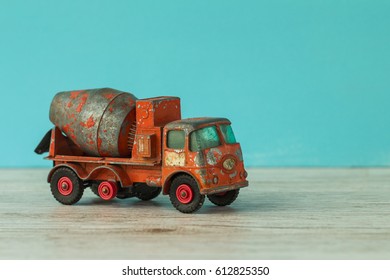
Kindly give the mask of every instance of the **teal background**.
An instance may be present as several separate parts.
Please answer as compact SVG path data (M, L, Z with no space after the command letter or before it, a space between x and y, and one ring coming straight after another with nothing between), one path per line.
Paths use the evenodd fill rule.
M237 139L241 142L247 166L388 166L390 162L389 106L390 102L390 1L369 0L287 1L113 1L0 1L0 18L1 152L0 167L51 166L49 162L34 154L33 150L51 125L48 119L49 104L56 91L109 87L131 92L140 98L164 95L181 96L183 117L208 116L219 116L231 118Z

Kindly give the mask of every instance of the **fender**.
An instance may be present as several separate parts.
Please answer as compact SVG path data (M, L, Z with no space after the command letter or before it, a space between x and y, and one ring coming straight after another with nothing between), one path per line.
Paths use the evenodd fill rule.
M69 168L76 173L76 175L80 178L89 177L86 175L88 175L84 168L83 168L78 164L72 163L69 163L65 164L60 164L53 167L49 173L47 178L47 182L50 183L53 174L58 168L62 167L66 167Z
M170 184L172 180L173 177L180 174L185 174L191 176L196 182L200 191L201 191L200 186L200 184L196 177L191 173L187 171L182 170L178 170L178 171L173 172L165 179L162 187L163 189L163 194L165 195L169 194Z
M74 171L79 178L84 181L84 180L88 180L94 176L96 174L103 170L108 170L113 173L113 174L120 183L122 187L131 186L133 182L131 181L129 177L123 169L117 166L111 165L109 165L99 166L95 168L88 174L85 169L78 164L74 163L69 163L65 164L60 164L55 166L49 173L47 180L50 183L52 175L57 169L61 167L65 167L69 168Z
M90 178L95 174L102 170L109 170L114 174L118 181L120 181L122 187L124 187L131 186L133 183L127 174L121 167L112 165L103 165L95 168L91 171L87 178L82 178L80 179L86 180Z

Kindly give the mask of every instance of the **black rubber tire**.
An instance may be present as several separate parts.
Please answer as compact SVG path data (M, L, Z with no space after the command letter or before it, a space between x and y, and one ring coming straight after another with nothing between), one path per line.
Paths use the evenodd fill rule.
M224 195L216 194L209 195L207 196L210 201L214 204L218 206L225 206L229 205L235 201L238 196L239 192L239 189L234 189L236 190L227 191Z
M89 186L92 192L99 197L100 197L98 190L98 187L100 182L91 182Z
M116 197L119 199L125 199L130 198L135 196L134 192L133 192L132 188L120 188L119 187L118 192Z
M66 205L71 205L77 203L81 198L83 194L84 190L83 182L77 175L74 171L69 168L65 167L59 167L53 174L51 178L50 185L51 191L54 198L59 202ZM65 195L61 194L58 188L58 183L60 179L65 177L69 178L72 184L72 190L69 194Z
M169 192L170 199L173 206L179 211L183 213L192 213L200 209L204 203L205 197L204 195L200 194L199 188L197 183L194 178L188 175L181 175L175 178L174 178L171 184ZM176 191L180 185L185 184L191 188L192 192L192 200L188 203L185 204L180 202L176 195Z
M144 201L152 200L153 199L157 197L161 192L162 188L160 187L151 187L147 185L144 183L138 183L140 184L136 184L134 192L136 197Z

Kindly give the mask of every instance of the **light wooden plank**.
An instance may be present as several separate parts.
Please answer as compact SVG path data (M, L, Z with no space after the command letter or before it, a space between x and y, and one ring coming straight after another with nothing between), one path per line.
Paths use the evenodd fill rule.
M185 215L174 209L167 196L161 196L153 201L145 202L133 198L108 202L102 201L88 190L78 205L64 206L57 203L51 195L46 179L49 169L0 169L0 259L7 259L390 259L390 169L307 169L248 169L250 186L242 190L236 202L228 207L217 207L206 201L202 209L195 214Z

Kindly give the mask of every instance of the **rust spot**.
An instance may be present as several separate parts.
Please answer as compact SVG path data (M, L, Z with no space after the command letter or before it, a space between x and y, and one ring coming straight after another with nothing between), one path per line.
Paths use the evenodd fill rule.
M68 108L70 108L73 104L70 100L67 105Z
M80 125L84 127L89 128L93 127L95 124L95 122L92 116L90 116L87 121L83 123L84 122L80 122Z
M76 109L76 111L80 113L88 98L88 94L83 94L81 98L80 103L78 105Z

